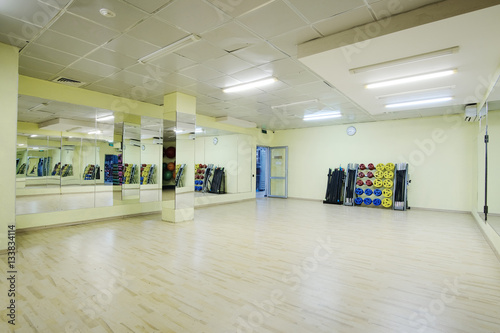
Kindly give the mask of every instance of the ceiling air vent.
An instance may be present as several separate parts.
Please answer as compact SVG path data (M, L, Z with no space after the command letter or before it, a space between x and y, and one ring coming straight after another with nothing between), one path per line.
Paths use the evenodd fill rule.
M79 87L85 84L85 82L83 82L76 80L68 78L63 77L59 77L51 81L54 82L59 83L74 87Z

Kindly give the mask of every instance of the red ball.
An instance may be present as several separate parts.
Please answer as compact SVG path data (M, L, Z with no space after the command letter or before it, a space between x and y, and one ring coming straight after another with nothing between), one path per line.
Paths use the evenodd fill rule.
M373 178L374 176L374 175L370 170L367 174L368 179L369 178Z
M373 184L374 183L370 180L367 180L366 183L367 186L372 186Z
M364 178L365 176L366 175L362 172L359 172L358 175L359 178Z
M175 147L171 146L172 147L168 147L165 151L165 155L169 158L174 158L176 154L176 150Z
M370 170L374 170L375 168L375 167L373 163L369 163L371 164L368 164L368 169Z
M360 170L365 170L366 168L365 164L360 164L359 167Z
M355 183L359 186L363 186L364 184L365 183L361 180L359 180Z

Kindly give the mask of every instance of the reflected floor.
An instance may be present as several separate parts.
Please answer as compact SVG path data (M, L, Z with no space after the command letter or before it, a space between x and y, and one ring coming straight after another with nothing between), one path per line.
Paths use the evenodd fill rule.
M69 210L95 208L96 207L106 207L116 205L121 205L129 203L137 202L137 200L120 200L120 192L97 192L68 194L48 194L16 197L16 215L42 213ZM161 201L161 191L157 190L141 190L140 198L140 202L148 202ZM113 193L117 195L114 199Z
M500 235L500 216L490 216L489 214L488 219L488 221L487 221L496 232Z

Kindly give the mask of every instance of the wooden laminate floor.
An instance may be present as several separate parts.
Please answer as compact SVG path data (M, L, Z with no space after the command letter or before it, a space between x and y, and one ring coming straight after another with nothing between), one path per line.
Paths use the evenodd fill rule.
M471 215L413 210L407 212L328 205L310 201L271 199L259 200L197 209L194 222L171 224L161 222L159 214L74 226L18 233L17 327L15 332L322 332L386 333L391 332L466 332L483 333L500 332L500 264L475 224ZM6 323L6 302L2 302L0 326L10 328ZM7 280L3 277L0 281L2 301L6 297ZM5 255L0 264L1 272L7 271Z

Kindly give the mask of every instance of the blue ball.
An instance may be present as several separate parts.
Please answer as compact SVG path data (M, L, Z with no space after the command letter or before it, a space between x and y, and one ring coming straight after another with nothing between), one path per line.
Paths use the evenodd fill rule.
M363 189L359 188L356 188L355 193L358 195L362 195L364 193Z
M376 206L380 206L381 204L381 199L377 199L379 198L373 200L373 204Z
M374 192L370 189L366 189L365 192L365 193L367 196L371 196L373 193Z
M377 196L381 196L382 195L382 191L380 189L376 189L374 192L375 195Z
M365 198L364 200L364 204L366 205L370 205L372 202L373 201L369 198Z
M363 203L363 199L361 198L356 198L354 201L355 204L357 205L361 205Z

